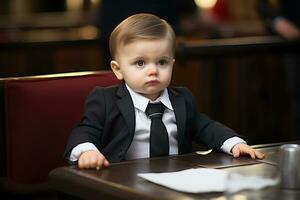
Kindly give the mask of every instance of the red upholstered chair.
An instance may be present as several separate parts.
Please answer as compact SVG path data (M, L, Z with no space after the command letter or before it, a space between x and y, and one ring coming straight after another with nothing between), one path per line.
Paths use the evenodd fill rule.
M14 192L35 191L27 188L39 188L40 185L47 183L47 177L50 170L66 164L63 158L63 153L67 139L73 126L80 121L83 112L85 99L89 92L96 86L109 86L119 83L112 72L109 71L105 72L83 72L38 76L0 79L0 92L5 100L0 100L0 117L2 125L0 125L1 137L0 146L1 156L0 160L1 170L0 190L10 190Z

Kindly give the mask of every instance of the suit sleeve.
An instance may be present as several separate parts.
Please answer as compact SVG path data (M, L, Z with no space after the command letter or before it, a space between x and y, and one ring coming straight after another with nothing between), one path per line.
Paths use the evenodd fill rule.
M192 135L192 139L198 143L207 146L207 147L215 150L219 150L220 148L226 140L234 136L241 137L231 129L220 123L211 119L206 115L202 113L198 113L195 106L194 98L189 90L186 89L185 94L187 98L186 97L187 111L187 120L192 123L191 124L191 128L190 132Z
M89 95L86 99L85 105L85 109L83 117L80 123L74 127L68 139L64 155L65 158L68 158L73 148L79 144L87 142L93 143L97 147L99 148L104 125L105 121L105 99L103 93L103 89L99 88L95 88Z

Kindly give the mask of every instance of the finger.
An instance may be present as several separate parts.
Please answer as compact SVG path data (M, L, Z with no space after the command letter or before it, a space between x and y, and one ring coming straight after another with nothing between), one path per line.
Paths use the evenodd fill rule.
M109 164L109 163L106 159L103 154L99 154L98 156L97 169L98 170L99 170L103 167L107 167Z
M101 156L98 156L97 165L96 166L96 170L100 170L101 169L103 164L103 160Z
M232 151L233 157L235 157L236 158L240 156L240 150L237 148L233 148Z
M96 166L96 170L99 171L100 170L100 166Z
M246 149L245 153L250 155L252 159L257 159L255 158L262 159L264 156L264 154L254 149L248 148L250 149Z
M249 147L245 149L245 154L251 155L249 156L253 159L257 158L256 157L255 150L250 148L251 147Z
M249 153L252 159L255 159L256 157L255 152L251 150L250 149Z
M89 157L85 159L84 160L83 164L84 168L96 168L97 166L97 158L95 157Z
M108 167L110 163L109 162L109 161L105 159L104 162L104 166L107 167Z
M102 153L99 157L100 157L102 162L101 165L103 167L108 167L109 166L109 162L108 161Z
M96 168L96 170L99 166L100 167L99 170L101 167L101 163L100 165L98 164L99 160L99 159L97 156L95 157L90 158L89 163L89 168Z
M255 151L256 157L260 159L263 159L265 156L265 154L264 154L259 151Z
M86 164L86 159L82 156L81 156L78 161L78 167L82 169L87 167Z

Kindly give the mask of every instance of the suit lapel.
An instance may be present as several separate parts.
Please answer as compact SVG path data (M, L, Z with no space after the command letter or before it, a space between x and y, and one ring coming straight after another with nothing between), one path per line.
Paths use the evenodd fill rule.
M178 93L170 88L168 88L169 96L174 110L176 121L177 126L177 130L178 146L180 146L179 142L181 141L181 137L183 136L185 132L186 118L186 108L185 101L183 97L178 95Z
M118 89L117 92L118 97L120 98L116 103L119 109L125 120L126 125L127 124L130 136L133 138L135 129L135 112L132 100L128 90L127 89L125 85L126 84L121 84ZM177 125L177 131L178 147L180 147L180 143L181 139L185 132L186 126L186 107L184 98L178 94L174 89L168 88L168 91L171 103L174 109L175 116Z
M129 133L132 138L133 138L135 129L135 112L132 100L130 95L125 85L126 84L121 84L118 89L117 92L117 94L119 97L120 98L116 103L120 111L123 116L128 127Z

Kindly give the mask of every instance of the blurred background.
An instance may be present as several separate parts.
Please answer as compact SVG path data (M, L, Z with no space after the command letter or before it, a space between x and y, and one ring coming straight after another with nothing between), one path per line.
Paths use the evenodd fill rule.
M106 40L109 34L105 28L103 36L101 26L103 20L105 25L111 29L130 13L146 11L149 6L152 12L156 8L161 9L156 12L165 12L160 5L145 5L142 11L142 5L138 5L135 12L130 4L138 4L136 0L121 1L117 0L107 1L95 0L2 0L0 8L0 32L1 54L0 60L1 72L1 77L72 71L85 70L97 70L108 67L101 67L103 57L100 57L102 48L100 38L104 36ZM188 1L178 0L182 4L177 8L173 5L169 5L169 9L174 9L173 13L168 13L169 15L178 13L178 19L170 19L170 23L180 26L180 32L178 31L176 35L186 37L183 39L199 39L233 37L256 35L264 34L264 29L256 13L254 0L249 0L245 2L240 0L196 0ZM128 5L128 14L120 9L126 10L126 4ZM152 0L157 4L163 4L158 1ZM106 25L112 21L115 23L110 25ZM171 4L175 1L165 1ZM114 13L109 15L105 13ZM125 7L118 6L121 4ZM121 15L119 18L115 17Z
M2 0L0 4L0 78L83 71L91 71L108 69L109 56L107 52L107 38L112 28L124 17L135 12L145 12L151 7L153 13L159 12L173 26L177 33L178 45L176 64L174 70L173 85L187 86L194 93L198 110L207 114L212 118L225 124L248 138L249 144L256 144L300 139L300 130L295 126L293 100L290 90L286 68L287 54L291 52L299 52L299 38L286 39L272 29L270 20L275 18L276 11L281 5L279 0L263 1L260 6L256 0L201 0L155 1L109 0ZM139 4L139 10L133 6Z

